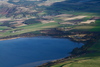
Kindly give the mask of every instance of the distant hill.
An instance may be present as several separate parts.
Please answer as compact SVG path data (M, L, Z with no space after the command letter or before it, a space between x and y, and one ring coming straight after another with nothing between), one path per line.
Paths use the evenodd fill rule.
M33 15L35 12L37 12L35 8L37 8L36 4L39 3L40 1L42 1L42 0L0 0L0 17L6 16L5 17L13 17L13 18L16 18L17 17L18 18L29 16ZM43 0L43 1L45 1ZM20 17L19 17L20 16Z
M43 15L41 16L46 15L53 15L65 13L72 13L79 12L77 13L82 12L97 13L99 16L100 8L99 10L100 6L100 1L96 0L83 0L85 1L81 0L0 0L0 17L4 16L5 17L20 18L34 16L38 16Z
M51 14L54 13L61 13L72 12L70 13L77 12L86 12L95 13L99 13L100 11L99 7L100 9L100 1L98 0L66 0L66 1L55 3L51 5L51 6L46 8L48 13L50 14L51 12Z
M0 17L4 17L8 18L6 17L19 18L28 17L33 16L42 11L43 10L45 9L43 8L47 6L44 4L49 4L47 3L53 4L53 3L62 1L64 0L0 0Z

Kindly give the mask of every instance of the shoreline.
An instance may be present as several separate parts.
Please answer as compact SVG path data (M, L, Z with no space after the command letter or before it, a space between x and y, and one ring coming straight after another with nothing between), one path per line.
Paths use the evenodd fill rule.
M75 48L69 53L72 54L68 56L63 58L51 61L37 66L35 67L47 67L61 63L63 63L63 62L71 60L71 59L80 57L89 53L91 53L91 52L84 50L83 49L82 53L76 54L71 53L73 52ZM84 46L88 48L90 47L85 46L89 44L88 43L84 44L82 47L78 48L77 52L78 51L80 51L80 49Z
M70 55L66 57L64 57L60 59L53 60L42 64L43 66L43 64L54 63L59 61L63 62L61 61L68 60L70 58L74 57ZM0 41L6 40L10 40L20 38L22 37L14 37L12 38L4 39L0 39ZM53 37L56 38L63 38L65 37ZM41 66L39 65L37 66L35 67L37 67ZM69 39L69 38L65 38L67 39ZM52 36L51 35L51 37L52 37ZM70 40L71 40L72 39L70 39ZM66 60L66 58L67 58L67 59Z
M74 58L79 57L87 53L87 52L82 51L84 52L82 53L74 55L73 53L72 53L74 49L70 52L71 55L67 57L61 58L63 59L58 59L53 61L47 62L41 65L35 66L38 67L45 67L49 65L50 65L50 66L54 64L59 63L70 60L70 59ZM34 35L30 35L24 34L26 35L20 34L22 35L17 36L19 35L5 37L0 39L0 41L7 40L15 39L23 37L29 37L42 36L51 36L48 34L49 35L45 34L46 35L38 34L36 35L32 34ZM73 39L74 38L59 36L65 33L62 33L58 36L57 37L58 33L57 35L53 34L52 33L51 37L58 38L66 38L71 40L75 42L81 42L82 44L82 41L77 41ZM84 45L88 44L87 43L87 41L84 42L86 42ZM68 35L67 32L66 35ZM95 36L94 34L93 36ZM79 49L81 49L80 47ZM83 47L83 46L82 45L82 47Z
M14 37L14 38L2 39L0 39L0 41L9 40L21 38L22 37Z
M3 41L3 40L12 40L13 39L21 38L21 37L13 37L14 38L0 39L0 41ZM59 59L53 60L48 62L52 62L53 61L53 62L58 61ZM53 37L53 38L64 38L64 37ZM59 60L62 60L62 59L66 58L66 57L64 57ZM67 57L70 57L70 55L68 56ZM47 61L46 63L48 63ZM43 64L45 64L44 62ZM65 38L68 39L68 38ZM52 37L52 36L51 36Z
M74 58L80 57L85 55L89 53L92 53L94 51L88 51L87 49L94 45L94 44L99 38L98 39L98 34L91 36L94 37L89 40L85 42L87 43L83 43L85 44L83 46L79 48L74 52L75 48L70 52L71 55L67 57L60 59L59 59L45 63L41 65L35 67L50 67L48 66L52 67L50 66L54 65L68 61ZM77 54L78 51L82 51L78 53ZM95 36L96 38L97 39L94 38ZM72 39L72 41L73 41L73 40Z

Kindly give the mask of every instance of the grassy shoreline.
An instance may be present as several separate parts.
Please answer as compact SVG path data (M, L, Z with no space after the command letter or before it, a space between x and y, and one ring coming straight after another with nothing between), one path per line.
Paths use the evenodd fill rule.
M87 42L87 43L80 48L78 49L74 49L71 53L72 55L68 57L61 59L49 62L42 65L36 67L95 67L93 66L99 67L100 66L99 62L100 63L99 61L100 57L100 52L99 54L100 50L100 46L99 48L100 44L100 38L99 41L97 36L97 39L93 40L95 39L92 39L88 41ZM85 62L86 65L84 65ZM95 62L98 61L97 63ZM91 64L93 65L88 65ZM96 64L98 65L95 65Z

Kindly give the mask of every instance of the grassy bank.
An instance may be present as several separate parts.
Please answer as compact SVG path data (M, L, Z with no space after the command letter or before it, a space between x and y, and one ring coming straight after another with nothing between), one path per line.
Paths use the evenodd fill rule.
M97 41L97 42L93 44L94 45L87 49L89 51L91 51L91 52L84 55L80 57L72 59L68 61L66 61L62 63L60 63L49 67L100 67L100 40ZM92 45L92 44L91 43L91 45Z

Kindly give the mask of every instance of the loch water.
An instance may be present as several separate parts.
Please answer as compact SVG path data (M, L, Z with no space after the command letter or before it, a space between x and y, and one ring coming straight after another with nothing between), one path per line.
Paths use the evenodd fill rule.
M77 47L79 48L83 45L85 44L81 43L74 42L68 39L63 38L59 38L47 37L41 36L39 37L31 37L14 39L10 40L6 40L0 41L0 67L34 67L38 65L40 65L47 62L54 60L60 59L66 57L70 55L69 53L75 48Z

